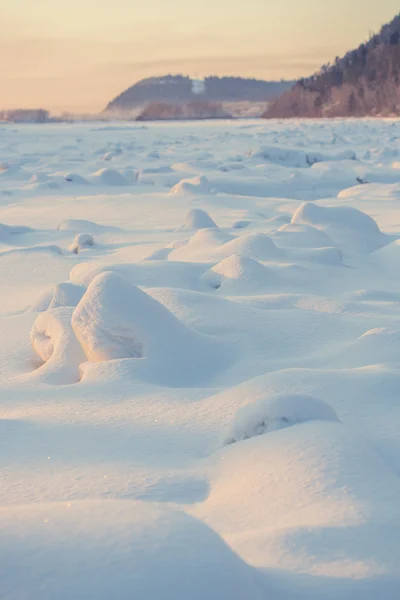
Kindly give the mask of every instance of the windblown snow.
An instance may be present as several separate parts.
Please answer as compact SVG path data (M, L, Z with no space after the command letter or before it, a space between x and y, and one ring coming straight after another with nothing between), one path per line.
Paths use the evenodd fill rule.
M0 599L17 600L137 599L142 600L397 600L400 596L400 122L395 120L260 121L96 126L88 124L0 127L0 336L0 442L1 450L0 525Z

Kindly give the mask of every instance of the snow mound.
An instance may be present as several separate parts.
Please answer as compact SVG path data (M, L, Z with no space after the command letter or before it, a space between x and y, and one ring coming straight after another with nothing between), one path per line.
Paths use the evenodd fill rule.
M319 229L310 225L289 223L282 226L270 236L274 239L278 241L280 245L287 247L300 248L322 248L334 246L333 240L325 233Z
M389 238L381 232L376 222L371 217L359 210L349 206L338 206L332 207L320 206L312 202L308 202L301 205L294 214L292 220L292 224L304 224L316 227L323 231L337 243L354 251L369 253L389 243Z
M208 214L208 213L200 209L194 208L187 214L182 230L204 229L217 228L216 224L213 220Z
M221 253L227 256L235 254L259 260L270 260L280 255L280 252L270 237L263 233L252 233L235 238L224 245L221 249Z
M203 279L214 289L221 289L224 293L231 294L249 293L267 285L276 278L268 268L253 259L235 254L223 260L212 268L212 269L204 274Z
M343 261L344 259L342 251L338 248L334 247L327 247L323 248L315 248L308 250L297 250L297 257L315 263L332 266L342 266L344 265Z
M246 257L264 261L274 260L282 254L269 236L263 233L257 233L247 234L237 237L228 234L215 229L202 229L197 232L186 242L175 248L169 254L169 259L174 260L208 262L216 262L230 257L235 254Z
M4 598L28 598L44 600L75 600L79 599L108 600L115 597L119 600L189 600L220 600L225 597L234 600L263 600L254 579L253 570L241 560L215 532L200 521L180 511L167 507L135 501L99 500L85 500L77 502L62 502L0 508L0 525L2 532L0 544L2 591Z
M118 149L106 152L101 158L101 160L106 161L110 161L118 157L122 154L122 149L120 148Z
M195 385L225 367L227 362L221 347L217 342L189 329L165 307L150 296L115 273L105 272L95 277L75 310L72 319L73 329L85 352L87 359L94 362L118 359L145 359L133 361L137 364L132 366L141 376L175 386L183 382L189 385Z
M44 363L36 372L46 383L57 384L69 384L79 381L79 364L85 361L85 357L72 329L71 320L73 309L64 307L50 310L40 313L33 325L30 337L33 349Z
M93 280L98 275L107 271L117 273L130 283L136 286L150 288L158 287L175 288L198 290L201 277L209 266L202 263L190 263L174 261L156 260L149 260L148 257L141 262L131 264L127 263L108 265L106 264L102 265L95 261L91 262L85 262L75 265L70 274L70 280L74 283L87 287Z
M333 408L321 400L308 396L297 394L290 395L281 394L260 399L238 410L225 441L226 445L294 425L314 420L340 422Z
M397 240L379 249L373 254L373 258L384 270L389 271L393 271L397 274L400 262L400 240Z
M211 185L206 176L196 176L196 177L187 179L183 179L170 189L170 194L179 196L183 195L192 194L207 194L211 193Z
M175 245L169 254L168 258L173 261L184 261L191 262L197 261L204 262L216 260L220 260L220 250L223 245L232 240L233 236L216 228L209 229L199 229L190 238Z
M92 234L82 233L75 236L73 243L69 246L69 250L77 254L82 250L86 248L94 246L95 244Z
M45 181L41 181L30 183L23 187L23 189L27 190L38 191L42 190L45 191L53 189L59 189L60 185L58 181L49 179Z
M381 597L395 598L399 583L398 564L400 553L398 541L400 512L396 499L400 490L398 477L371 445L341 424L323 421L312 421L283 429L269 435L256 436L244 442L226 446L215 455L215 471L208 499L193 512L227 537L231 546L248 564L261 568L272 576L277 598L289 598L361 600L374 600ZM327 589L327 578L332 586L331 594Z
M124 186L128 185L127 179L118 171L114 169L102 168L92 174L91 178L93 182L100 185L115 186Z
M73 184L82 185L87 185L91 183L88 180L81 176L75 173L69 172L64 175L65 182L66 181Z
M359 210L352 207L345 206L329 207L320 206L311 202L306 202L299 207L292 218L292 224L306 224L314 226L325 226L348 227L352 229L356 229L374 235L380 231L375 221L366 214Z
M335 358L329 357L327 361L328 364L333 364L337 367L353 368L364 367L374 365L384 365L396 368L398 364L398 355L400 348L400 332L396 329L388 327L381 327L369 330L346 347L342 348L339 355Z
M31 308L31 312L42 312L51 309L63 307L76 307L82 298L86 290L86 287L69 282L65 282L56 285L53 289L43 294Z
M60 231L66 231L71 232L76 234L85 233L96 234L104 232L108 230L114 230L117 228L97 224L97 223L88 220L78 219L68 219L63 221L58 225L57 230Z

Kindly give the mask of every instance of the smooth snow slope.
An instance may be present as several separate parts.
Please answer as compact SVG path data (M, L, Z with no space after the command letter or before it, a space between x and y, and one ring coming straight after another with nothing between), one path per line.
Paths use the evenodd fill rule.
M11 600L102 598L233 600L394 600L400 598L400 122L395 120L336 120L137 125L133 124L91 124L28 126L0 125L0 462L0 599Z

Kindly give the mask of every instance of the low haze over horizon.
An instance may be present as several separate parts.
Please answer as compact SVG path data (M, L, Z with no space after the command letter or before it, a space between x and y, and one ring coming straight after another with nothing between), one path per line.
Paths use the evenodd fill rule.
M0 26L2 66L0 88L0 109L41 107L56 111L100 111L117 94L144 77L181 73L196 77L211 75L233 75L266 79L293 79L311 74L323 64L355 47L399 12L398 0L353 0L352 4L344 0L328 3L318 0L285 0L280 2L263 0L205 0L193 6L185 0L148 0L144 3L120 0L69 0L68 4L63 0L15 0L11 3L0 0L2 19Z

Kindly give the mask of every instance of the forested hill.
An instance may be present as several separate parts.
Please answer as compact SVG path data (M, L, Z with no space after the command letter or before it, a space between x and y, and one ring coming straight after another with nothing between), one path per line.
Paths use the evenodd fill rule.
M194 79L181 75L169 75L161 77L155 77L142 80L126 90L108 104L106 111L118 111L129 110L155 102L187 103L200 100L204 102L239 102L243 101L256 102L267 102L274 99L292 86L295 82L281 81L267 81L237 77L208 77L204 79Z
M263 116L267 118L307 117L368 116L383 116L400 115L400 13L388 24L382 27L381 31L356 49L349 52L342 58L337 57L333 64L324 65L319 72L308 78L299 80L294 86L271 103Z

